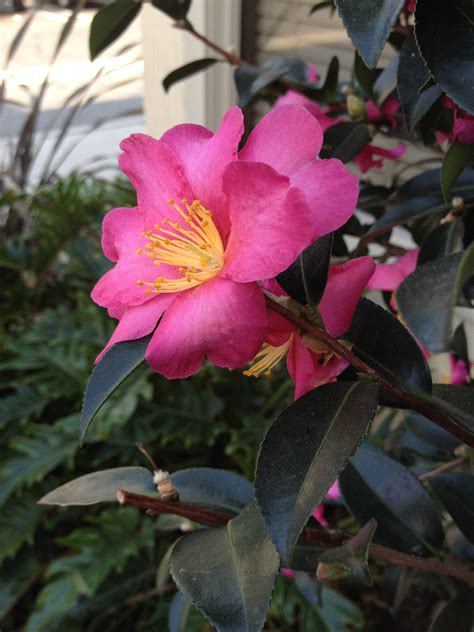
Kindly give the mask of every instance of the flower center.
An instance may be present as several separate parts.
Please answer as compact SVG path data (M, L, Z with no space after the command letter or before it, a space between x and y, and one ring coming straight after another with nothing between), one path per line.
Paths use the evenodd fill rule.
M248 370L244 371L244 375L258 378L262 374L267 378L270 374L272 369L284 358L287 353L294 334L293 333L283 345L276 347L265 343L257 354Z
M224 250L221 238L215 224L212 219L212 213L203 206L199 200L194 200L190 206L186 200L182 200L182 207L170 199L167 203L173 207L185 222L184 226L177 222L164 218L161 226L157 223L153 230L149 230L141 234L148 240L143 249L138 249L137 254L148 256L154 260L154 264L158 266L164 264L175 266L178 274L177 278L167 278L159 276L152 282L137 281L137 285L148 286L144 293L148 294L180 292L197 286L215 277L223 267L224 261Z

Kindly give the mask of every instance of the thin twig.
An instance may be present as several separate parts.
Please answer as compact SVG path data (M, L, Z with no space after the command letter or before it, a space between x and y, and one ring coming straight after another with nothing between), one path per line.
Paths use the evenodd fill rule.
M465 463L465 459L463 457L459 457L459 458L443 464L436 468L432 470L418 476L419 481L423 481L428 480L434 477L438 474L454 469L459 466L463 465Z
M229 64L234 66L251 65L251 64L233 53L224 49L217 44L208 39L206 36L195 30L189 22L185 20L174 22L174 27L188 32L212 50L213 50L223 57Z
M267 307L278 313L294 324L303 332L322 342L339 357L346 360L350 364L359 372L366 374L382 384L386 390L409 408L415 410L458 438L469 446L474 448L474 436L459 426L439 409L433 407L416 394L392 383L387 377L370 367L347 347L324 330L310 323L267 295L266 300Z
M233 519L235 515L203 508L192 504L175 501L164 501L147 496L121 490L116 494L120 504L145 509L150 515L165 513L180 516L210 527L218 527L225 526L229 520ZM437 574L452 577L474 585L474 564L466 564L455 561L442 561L424 558L400 552L380 545L372 544L370 548L370 555L395 565L402 565ZM340 547L351 536L341 531L323 529L305 528L300 537L299 542L309 544L327 544Z

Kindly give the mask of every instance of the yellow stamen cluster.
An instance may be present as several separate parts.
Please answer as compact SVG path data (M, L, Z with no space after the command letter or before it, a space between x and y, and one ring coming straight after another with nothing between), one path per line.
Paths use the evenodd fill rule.
M184 227L180 222L165 218L161 226L156 224L153 230L145 231L141 236L148 240L143 249L138 249L137 254L147 256L153 259L155 265L165 264L176 267L179 276L175 278L166 278L159 276L152 282L136 281L139 286L148 286L144 293L148 294L180 292L197 286L215 277L224 265L224 250L221 238L215 224L212 219L212 213L203 206L199 200L194 200L190 205L186 200L182 200L182 207L170 199L167 203L176 210L177 215L174 220L182 218L185 223Z
M286 355L290 346L293 337L293 333L288 340L282 345L277 347L264 343L261 350L257 354L248 370L244 371L244 375L259 378L262 374L266 377L270 376L271 371Z

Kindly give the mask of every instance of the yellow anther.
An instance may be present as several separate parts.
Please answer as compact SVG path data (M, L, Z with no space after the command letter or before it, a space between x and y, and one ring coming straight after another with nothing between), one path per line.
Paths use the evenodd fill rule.
M138 255L142 255L143 253L143 249L139 248L140 249L136 249L138 250L136 251Z
M153 292L149 289L146 289L145 291L145 295L149 296L152 295Z
M173 199L169 199L167 202L168 205L174 205L175 203Z

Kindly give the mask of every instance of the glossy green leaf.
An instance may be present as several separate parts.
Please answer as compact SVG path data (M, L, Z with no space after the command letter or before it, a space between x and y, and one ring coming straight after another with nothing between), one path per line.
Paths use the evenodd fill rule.
M349 539L344 545L325 552L319 556L320 562L327 564L333 564L341 566L352 574L361 581L369 585L372 584L368 566L368 558L370 545L377 527L377 523L375 519L371 519L357 534Z
M265 526L256 503L252 502L235 518L222 528L201 530L184 536L174 546L171 557L171 572L174 580L187 600L197 607L220 632L235 632L242 629L251 632L259 632L265 621L267 609L279 564L279 557L266 531Z
M435 384L433 387L433 400L457 423L472 434L474 434L474 389L469 387L440 384Z
M354 74L356 79L368 98L372 99L374 98L373 85L377 76L377 70L368 68L356 49L355 53L354 64Z
M425 216L440 213L446 213L450 207L445 203L441 197L433 196L425 196L421 197L413 197L393 207L378 220L373 224L367 234L373 239L383 234L394 227Z
M223 511L237 513L254 499L254 490L252 484L242 476L226 470L202 467L204 468L191 468L178 471L171 475L171 479L179 494L180 500L193 504L202 505Z
M378 384L363 382L338 382L319 387L299 399L280 415L267 432L261 446L256 469L255 488L256 497L271 537L283 560L291 563L292 550L314 507L321 502L325 494L365 435L377 407L380 390Z
M443 257L460 252L463 248L464 226L462 218L458 218L453 221L441 224L429 233L423 242L420 249L417 260L417 265L422 265L438 258Z
M422 56L431 74L446 94L452 98L458 105L471 114L474 114L474 82L468 80L472 75L472 69L474 62L474 32L473 27L463 11L460 2L454 2L447 12L444 0L417 0L415 15L415 36Z
M197 60L188 63L172 71L163 79L162 84L165 91L167 93L172 85L208 68L218 62L218 59L209 57Z
M402 319L420 342L431 351L435 353L449 350L449 341L451 330L454 305L453 289L455 285L459 267L462 259L461 253L433 260L419 267L403 281L396 292L397 303Z
M361 526L373 518L379 523L373 540L379 543L402 551L420 554L425 554L442 545L444 534L440 519L430 496L421 483L410 470L373 447L363 444L339 477L341 492L348 508Z
M439 453L452 454L456 448L461 444L460 440L433 422L419 414L412 411L407 411L405 418L405 422L409 430L421 441L436 449ZM435 389L437 385L432 386Z
M456 139L450 146L443 159L441 170L441 186L444 198L446 202L450 202L451 192L453 187L461 174L474 160L474 144L464 144Z
M474 612L472 600L472 594L467 593L449 601L437 615L430 626L428 632L471 632L474 628Z
M322 101L325 103L331 103L336 100L338 88L338 82L340 65L337 57L333 56L330 61L323 84L320 88L308 88L308 96L312 96L314 99Z
M151 0L151 4L156 8L162 11L172 18L176 20L183 20L185 19L191 5L191 0Z
M333 126L326 130L324 137L324 147L320 154L322 158L336 158L346 163L353 159L363 148L370 140L367 126L363 123L344 122Z
M309 304L316 305L320 302L326 286L331 254L333 239L333 234L328 234L320 238L303 251L295 262L286 270L277 276L277 281L287 294L303 305Z
M474 544L474 477L467 474L456 472L443 472L429 479L429 483L433 490L464 535Z
M368 68L375 68L386 41L404 4L404 0L360 0L355 3L351 0L336 0L336 6L349 36Z
M432 86L420 93L420 88L425 84L429 77L428 71L419 53L417 45L413 34L405 40L400 53L400 59L398 67L397 88L401 106L405 116L408 130L412 132L416 125L423 117L429 109L442 94L441 88L436 84Z
M134 0L118 0L106 5L96 13L91 23L89 41L90 57L92 61L106 48L110 45L125 31L138 14L141 8L141 3Z
M158 494L153 479L153 473L145 468L132 466L116 468L94 472L73 480L53 490L38 500L38 504L67 506L72 505L89 505L101 502L117 502L117 493L120 489L141 494Z
M137 340L117 343L110 348L101 359L94 369L88 381L84 396L80 427L80 438L82 443L91 422L101 408L112 394L136 368L144 362L145 354L151 335Z
M431 374L425 358L417 342L403 324L391 313L365 298L361 298L353 317L350 328L342 337L353 343L353 352L371 367L384 375L404 389L425 393L431 393ZM395 406L401 406L400 402L384 390L383 395L383 401L386 405Z
M397 192L397 198L402 199L407 199L416 196L441 196L440 169L433 169L424 172L412 178L403 184ZM461 174L453 186L452 191L452 195L459 195L466 199L474 198L474 169L467 168Z
M169 606L168 619L168 632L185 632L190 610L192 606L179 591L174 596Z

